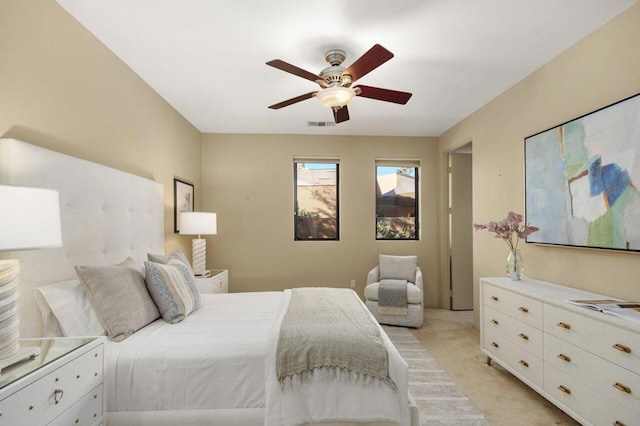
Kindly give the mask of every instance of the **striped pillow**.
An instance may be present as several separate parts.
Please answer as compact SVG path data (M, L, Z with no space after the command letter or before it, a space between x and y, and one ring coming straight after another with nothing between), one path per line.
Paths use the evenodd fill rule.
M171 261L167 264L163 264L146 261L145 266L146 273L145 280L149 292L164 320L172 324L180 322L199 307L201 302L200 293L195 283L194 277L187 267L184 263Z

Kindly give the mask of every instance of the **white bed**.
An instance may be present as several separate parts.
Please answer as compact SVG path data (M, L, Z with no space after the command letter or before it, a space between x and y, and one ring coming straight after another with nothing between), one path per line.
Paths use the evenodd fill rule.
M305 420L341 416L371 424L410 424L407 396L386 386L359 385L318 381L292 391L282 391L275 375L275 343L278 322L282 319L290 291L210 295L203 295L203 306L181 323L171 325L159 319L122 342L109 342L106 359L105 378L109 424L127 424L141 422L148 424L173 424L157 409L179 411L181 416L203 414L203 410L234 410L233 416L241 416L244 425L281 424L304 424ZM400 389L406 389L407 365L387 339L390 351L390 375Z
M410 407L407 385L407 366L382 330L380 330L389 355L389 374L399 391L394 391L389 387L315 381L306 390L294 392L282 390L275 375L275 339L290 296L289 291L218 295L203 295L203 306L179 324L169 324L159 319L121 342L109 342L107 346L105 380L108 424L163 425L188 424L226 425L299 424L305 419L350 419L358 424L383 425L391 424L418 425L417 409ZM141 265L149 252L163 252L164 206L162 186L146 179L14 140L0 139L0 183L38 186L59 190L64 248L45 251L11 253L22 262L21 332L23 336L43 335L40 317L30 289L53 282L76 278L73 265L112 265L130 256ZM324 424L352 424L344 421ZM301 401L305 397L316 404Z

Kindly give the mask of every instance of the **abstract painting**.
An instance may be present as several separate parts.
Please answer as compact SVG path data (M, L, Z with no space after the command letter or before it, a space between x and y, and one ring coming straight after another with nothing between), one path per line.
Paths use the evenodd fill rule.
M630 251L640 251L640 99L639 94L547 130L525 138L525 207L527 224L539 227L539 231L528 236L526 242Z

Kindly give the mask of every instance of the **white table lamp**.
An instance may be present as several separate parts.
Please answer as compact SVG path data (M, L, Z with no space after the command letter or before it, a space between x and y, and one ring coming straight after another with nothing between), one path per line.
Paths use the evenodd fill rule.
M28 250L57 247L61 246L61 231L59 201L58 192L53 190L20 186L0 185L0 251L9 251ZM11 365L12 359L19 356L19 329L18 306L19 291L18 287L20 268L19 260L15 259L0 260L0 362L5 365Z
M198 238L192 240L192 268L195 275L204 275L206 272L205 268L206 260L206 240L201 238L202 235L217 235L217 217L216 213L198 212L183 212L180 216L180 228L179 233L185 235L198 235Z

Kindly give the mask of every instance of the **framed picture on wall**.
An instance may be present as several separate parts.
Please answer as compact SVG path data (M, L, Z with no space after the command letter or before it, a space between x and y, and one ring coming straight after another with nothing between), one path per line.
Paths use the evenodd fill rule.
M525 205L527 223L539 227L539 231L528 236L525 241L532 243L640 252L640 93L547 130L525 138Z
M176 178L174 178L174 233L178 233L180 228L180 213L185 212L190 212L194 211L194 185Z

